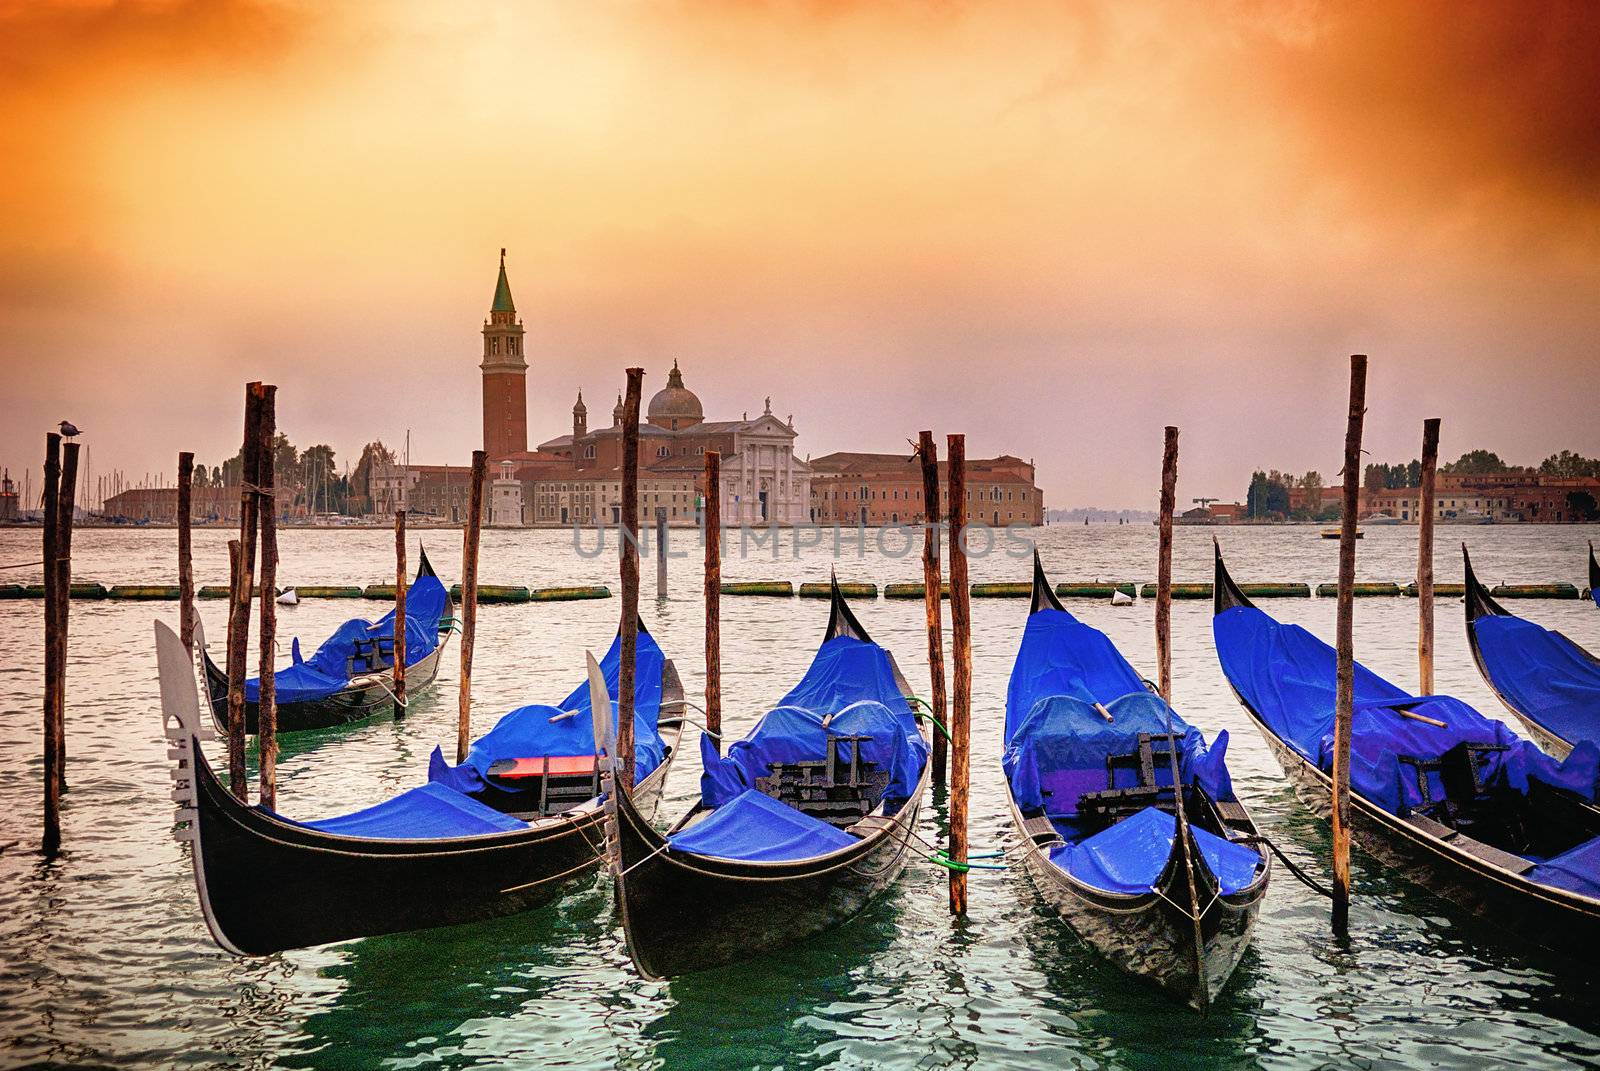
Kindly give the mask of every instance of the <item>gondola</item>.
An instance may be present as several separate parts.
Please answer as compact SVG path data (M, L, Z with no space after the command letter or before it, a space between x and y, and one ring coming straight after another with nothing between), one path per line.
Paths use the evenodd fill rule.
M201 726L194 665L171 628L155 623L164 718L178 806L176 838L189 844L200 905L211 934L221 947L236 954L258 955L356 938L497 918L531 909L556 898L572 881L593 872L602 860L604 831L588 687L582 685L557 707L535 706L515 710L475 744L466 764L448 768L435 751L429 783L354 814L303 822L234 799L214 773L199 744L213 735ZM645 815L655 808L682 730L683 692L674 666L641 628L636 699L639 780L632 794ZM621 663L616 641L605 659L605 677L614 693ZM519 751L518 744L537 744L542 751Z
M1355 667L1350 824L1354 840L1366 851L1426 889L1488 920L1500 931L1590 961L1600 949L1600 811L1594 804L1600 753L1591 742L1582 744L1562 763L1452 696L1413 696L1357 663ZM1216 550L1213 629L1224 674L1304 804L1318 816L1329 817L1336 658L1334 650L1299 626L1281 624L1251 604L1231 578Z
M1551 630L1507 612L1490 594L1475 575L1467 548L1463 546L1467 639L1475 664L1494 695L1514 714L1539 746L1557 758L1565 758L1579 740L1600 740L1600 659L1557 631Z
M276 719L279 734L322 729L359 721L393 711L394 610L375 622L355 618L344 623L308 660L301 657L298 638L292 642L292 665L276 672ZM453 601L422 549L416 576L407 593L407 697L413 697L434 680L442 653L453 627ZM215 664L207 651L203 629L196 619L196 646L200 649L211 713L219 732L226 734L229 722L227 673ZM247 735L257 733L259 680L253 677L246 682L245 722Z
M1588 576L1589 580L1589 597L1600 607L1600 559L1597 559L1594 544L1590 541L1589 546Z
M709 736L702 736L702 798L663 836L655 831L634 792L616 792L611 834L620 854L614 882L630 956L642 976L659 979L710 968L813 936L858 912L894 881L906 864L929 771L928 745L907 701L909 690L890 653L874 643L841 598L835 582L828 626L815 658L801 681L722 757Z
M1271 877L1270 857L1246 808L1232 789L1225 762L1228 739L1224 729L1210 745L1144 682L1105 635L1074 618L1055 598L1036 552L1031 608L1008 688L1003 765L1012 820L1026 849L1025 865L1041 898L1089 945L1118 967L1204 1013L1231 976L1248 943ZM1184 791L1174 793L1174 760Z

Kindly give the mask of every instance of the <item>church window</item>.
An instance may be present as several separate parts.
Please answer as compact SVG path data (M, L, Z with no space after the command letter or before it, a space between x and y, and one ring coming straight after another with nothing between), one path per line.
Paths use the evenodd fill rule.
M491 355L499 355L499 337L491 337L490 342L490 351Z

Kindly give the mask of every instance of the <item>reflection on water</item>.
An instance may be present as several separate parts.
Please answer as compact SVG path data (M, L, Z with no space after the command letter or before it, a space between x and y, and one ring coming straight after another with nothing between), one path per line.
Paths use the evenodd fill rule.
M1351 947L1332 945L1325 903L1278 868L1249 952L1209 1019L1198 1020L1096 958L1037 899L1021 871L973 872L968 919L949 918L944 870L917 859L892 892L848 924L801 947L671 983L646 983L630 972L605 881L586 882L559 902L511 920L238 961L215 949L198 914L186 854L173 840L149 621L176 617L173 604L75 603L69 676L66 855L47 866L32 852L39 824L39 603L0 602L0 845L0 931L0 1063L342 1067L504 1066L745 1068L882 1067L1592 1066L1600 1057L1597 972L1507 944L1492 924L1470 919L1357 853ZM409 715L281 741L280 807L298 819L362 807L421 782L432 747L455 740L457 655L452 647L435 686L415 698ZM514 706L562 697L583 677L583 651L609 644L620 604L616 600L482 608L473 682L476 733ZM1227 728L1234 781L1265 832L1311 874L1326 874L1327 828L1304 812L1226 687L1211 646L1208 604L1180 601L1174 610L1176 705L1208 734ZM827 617L823 601L723 599L724 704L727 728L739 734L805 670ZM971 841L978 851L1012 845L997 766L1005 684L1027 609L1021 600L978 600L973 604L974 698ZM1208 580L1211 534L1221 534L1240 580L1333 580L1337 547L1307 528L1178 531L1176 578ZM1149 579L1155 570L1153 526L1054 527L1038 533L1047 566L1058 579ZM1466 532L1490 580L1581 580L1589 529L1500 527ZM614 583L615 560L575 557L567 534L491 531L484 534L485 583ZM283 582L386 582L393 574L388 532L283 532ZM921 579L916 559L801 547L784 537L758 556L726 562L727 579L861 579L880 583ZM74 541L77 575L112 582L171 582L173 533L83 531ZM702 687L698 554L672 562L671 599L645 605L649 625L694 692ZM1415 602L1387 598L1357 604L1357 656L1403 685L1415 681ZM880 600L856 608L922 695L928 691L921 603ZM1498 714L1466 651L1459 600L1438 606L1438 688ZM1109 634L1147 676L1153 668L1151 603L1124 608L1085 602L1068 608ZM314 645L349 616L372 616L376 603L308 601L280 613L279 638ZM1414 570L1414 531L1374 528L1362 542L1358 566L1364 579L1405 580ZM1600 651L1600 613L1588 602L1520 603L1523 612ZM662 803L662 818L678 815L698 789L694 741L687 741ZM1333 599L1275 601L1274 614L1331 637ZM198 583L226 580L225 532L197 535ZM1029 563L997 555L973 562L974 580L1027 580ZM38 532L0 531L0 561L33 560ZM440 575L455 580L457 533L427 534ZM946 801L936 794L919 830L930 841L942 836ZM1441 537L1438 578L1459 579L1458 549ZM224 634L221 602L201 603L212 637Z

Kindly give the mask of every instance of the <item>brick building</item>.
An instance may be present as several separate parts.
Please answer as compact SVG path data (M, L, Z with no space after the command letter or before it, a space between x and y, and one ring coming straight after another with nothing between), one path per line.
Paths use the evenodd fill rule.
M142 523L175 524L177 520L178 489L174 488L137 488L123 491L106 499L101 512L107 519ZM191 522L196 523L238 523L241 493L238 487L208 487L191 488ZM286 520L290 512L285 508L279 510L282 518Z
M811 459L811 520L819 524L864 525L873 526L920 522L924 514L921 463L914 457L897 454L842 452ZM1044 524L1044 498L1036 484L1033 464L1004 454L992 459L969 459L966 463L968 520L1002 527L1012 524L1036 526ZM947 465L941 461L939 468L941 516L948 517Z
M1484 474L1438 473L1435 486L1435 520L1451 523L1521 522L1528 523L1568 523L1587 519L1575 510L1571 498L1585 494L1600 503L1600 479L1545 476L1530 469L1504 473ZM1379 512L1406 522L1416 522L1421 508L1420 488L1400 488L1362 493L1362 515Z

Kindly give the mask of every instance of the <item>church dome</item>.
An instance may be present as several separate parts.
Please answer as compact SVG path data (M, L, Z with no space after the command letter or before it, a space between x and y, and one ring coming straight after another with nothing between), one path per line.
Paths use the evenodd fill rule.
M676 430L700 423L704 419L701 403L697 396L685 387L681 373L675 360L667 382L667 386L653 396L648 407L647 418L650 423L671 430Z

